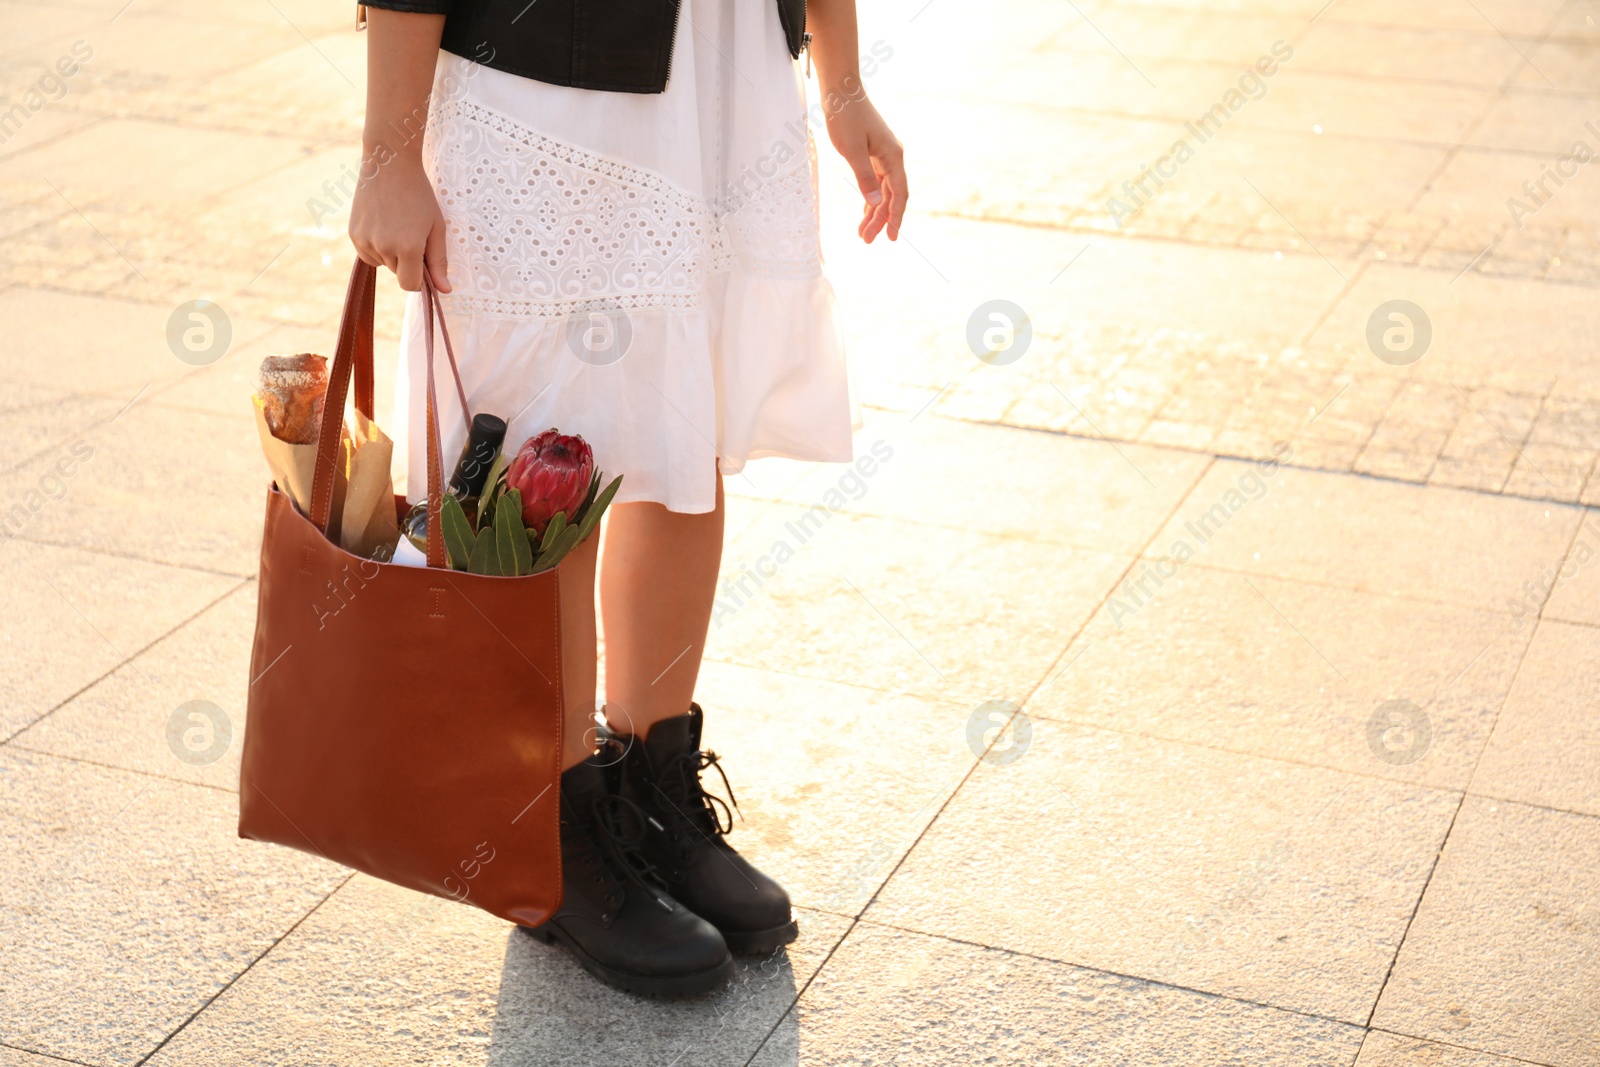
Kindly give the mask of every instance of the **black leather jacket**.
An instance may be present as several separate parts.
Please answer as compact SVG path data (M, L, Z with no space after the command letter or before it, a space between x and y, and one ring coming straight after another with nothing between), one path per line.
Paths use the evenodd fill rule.
M369 0L364 6L397 11L446 15L442 48L490 67L545 82L588 89L642 93L662 93L667 83L681 0ZM805 43L805 0L776 0L791 56L798 58Z

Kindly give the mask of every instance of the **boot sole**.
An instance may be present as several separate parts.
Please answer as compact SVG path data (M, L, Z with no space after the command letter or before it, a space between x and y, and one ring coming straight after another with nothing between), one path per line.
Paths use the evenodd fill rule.
M796 940L798 933L798 921L793 920L775 927L757 931L737 931L719 930L732 954L740 956L765 955Z
M625 992L655 999L675 1000L698 996L717 990L732 979L734 965L731 955L716 966L704 972L669 976L636 974L608 966L596 960L585 951L564 930L549 924L538 927L521 927L528 933L546 944L560 944L570 952L587 972L604 983Z

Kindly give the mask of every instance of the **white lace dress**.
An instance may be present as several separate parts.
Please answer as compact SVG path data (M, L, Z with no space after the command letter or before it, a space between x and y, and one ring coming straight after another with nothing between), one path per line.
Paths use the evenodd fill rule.
M451 294L445 297L446 317L472 409L508 419L507 449L552 426L590 441L601 469L625 476L619 500L660 502L676 512L705 512L714 508L715 470L733 475L751 458L778 456L821 461L848 461L856 418L828 282L821 271L812 142L802 74L787 52L774 4L732 0L684 0L666 92L652 95L589 91L545 84L441 54L424 157L448 224ZM411 297L403 337L394 429L412 500L425 496L424 379L420 298ZM465 429L440 348L436 354L446 468L462 447Z

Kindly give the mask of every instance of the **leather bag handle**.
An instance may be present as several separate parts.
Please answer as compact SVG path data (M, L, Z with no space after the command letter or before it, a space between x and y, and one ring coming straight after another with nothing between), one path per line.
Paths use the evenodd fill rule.
M345 406L353 375L356 407L365 417L372 419L374 398L373 333L376 269L358 258L352 269L318 437L310 519L326 537ZM465 420L470 423L471 415L459 370L445 324L442 304L426 269L423 273L426 373L427 377L428 495L428 567L447 567L441 519L442 491L442 448L439 434L434 365L434 329L436 316Z

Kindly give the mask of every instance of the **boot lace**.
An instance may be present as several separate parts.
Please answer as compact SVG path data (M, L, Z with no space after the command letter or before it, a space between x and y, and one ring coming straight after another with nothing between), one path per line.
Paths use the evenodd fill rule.
M668 888L657 868L646 858L641 847L646 836L646 823L661 827L646 811L633 801L619 795L608 795L594 799L590 807L592 833L590 839L597 850L603 867L614 879L612 889L631 885L647 894L669 912L672 908L661 895ZM620 898L613 903L620 905Z
M736 797L718 756L713 750L683 752L671 760L659 775L655 787L668 803L673 830L679 832L686 828L699 832L709 838L725 835L733 829L733 813L739 811ZM705 789L700 776L707 769L716 769L727 795L726 799Z

